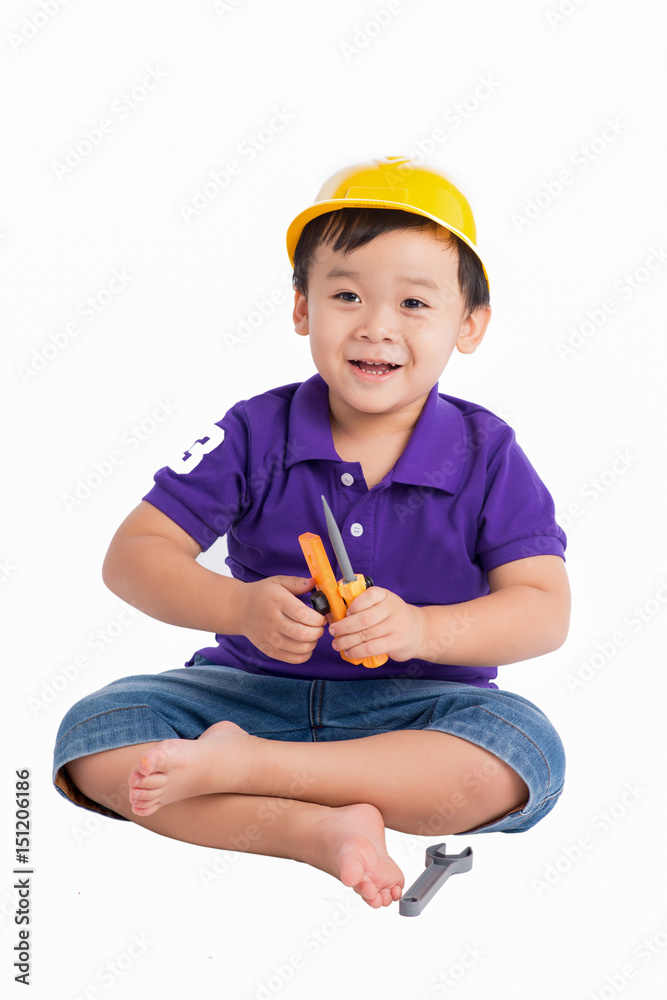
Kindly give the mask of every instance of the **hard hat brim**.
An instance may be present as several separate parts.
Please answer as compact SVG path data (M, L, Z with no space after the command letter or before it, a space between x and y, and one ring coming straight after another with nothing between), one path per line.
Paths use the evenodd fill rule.
M294 255L298 241L307 223L324 214L345 208L382 208L399 210L424 217L434 222L439 226L451 232L464 242L475 254L483 268L488 282L488 276L483 262L476 247L464 233L452 226L444 225L441 219L421 209L418 209L403 202L396 202L383 199L360 199L340 198L315 203L297 215L288 227L286 239L287 249L290 263L294 268Z

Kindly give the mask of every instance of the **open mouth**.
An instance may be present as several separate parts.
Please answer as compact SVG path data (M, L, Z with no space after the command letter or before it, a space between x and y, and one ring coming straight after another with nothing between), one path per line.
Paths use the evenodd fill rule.
M350 362L354 366L365 373L371 375L380 376L384 375L401 367L400 365L393 364L386 362L378 363L374 363L362 360L355 360Z

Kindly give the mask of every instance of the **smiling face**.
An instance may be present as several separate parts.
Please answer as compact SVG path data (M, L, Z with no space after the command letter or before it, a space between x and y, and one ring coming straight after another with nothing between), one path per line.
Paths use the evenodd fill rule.
M490 308L480 308L467 316L458 284L458 256L448 241L415 229L387 232L349 253L335 252L327 245L320 245L309 275L307 297L296 291L294 317L296 333L310 337L311 352L317 369L328 386L331 414L341 428L353 431L361 423L364 428L382 430L388 426L413 427L433 386L439 379L455 347L464 353L472 353L481 341L490 317Z

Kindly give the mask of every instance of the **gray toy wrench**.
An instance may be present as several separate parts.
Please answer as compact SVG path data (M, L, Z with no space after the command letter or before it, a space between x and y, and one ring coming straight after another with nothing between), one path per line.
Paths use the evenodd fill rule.
M467 848L459 854L446 855L446 845L442 843L427 847L425 861L426 869L406 891L399 901L399 914L406 916L417 916L450 876L457 873L463 873L471 870L473 861L473 853L471 847Z

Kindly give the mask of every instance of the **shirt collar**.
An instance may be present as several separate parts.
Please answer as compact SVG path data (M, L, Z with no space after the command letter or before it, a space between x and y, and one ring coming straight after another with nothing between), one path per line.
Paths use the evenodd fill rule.
M450 493L455 493L461 478L467 438L465 423L459 410L445 398L439 395L437 382L431 390L407 446L392 472L392 481L417 486L440 489ZM287 450L285 464L286 469L299 462L314 459L341 461L334 447L329 416L328 387L320 375L316 374L298 386L290 406Z

